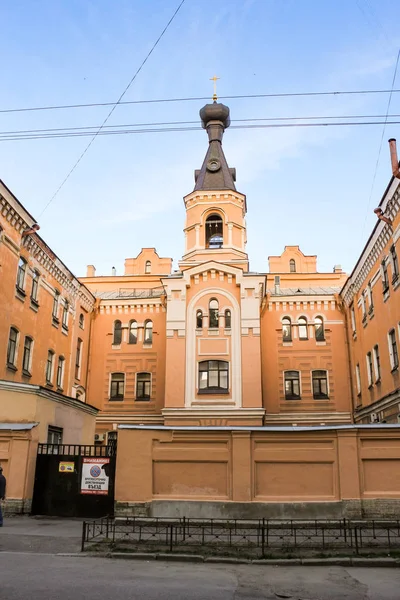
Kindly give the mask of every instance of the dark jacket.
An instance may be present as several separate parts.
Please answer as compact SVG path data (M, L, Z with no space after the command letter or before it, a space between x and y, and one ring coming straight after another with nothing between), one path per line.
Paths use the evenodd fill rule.
M6 479L3 474L0 474L0 499L5 499L6 491Z

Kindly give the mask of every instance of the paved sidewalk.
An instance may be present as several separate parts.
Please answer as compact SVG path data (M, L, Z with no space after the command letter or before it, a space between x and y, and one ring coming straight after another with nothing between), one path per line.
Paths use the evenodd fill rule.
M0 530L0 552L35 552L44 553L79 552L81 547L82 519L65 519L45 517L13 516L15 517L5 517L3 526Z

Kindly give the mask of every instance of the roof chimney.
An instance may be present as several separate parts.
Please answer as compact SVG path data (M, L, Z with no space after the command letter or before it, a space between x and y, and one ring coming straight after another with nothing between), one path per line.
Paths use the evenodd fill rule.
M396 143L396 139L392 138L389 141L390 153L392 169L393 176L400 179L400 172Z
M116 268L114 267L112 267L112 276L116 276Z
M92 265L87 265L87 271L86 276L89 277L95 277L96 271L95 267Z
M339 264L335 265L334 264L333 272L336 273L342 273L342 269L341 265L337 265Z
M280 293L280 276L278 275L277 274L274 278L274 291L275 295L279 295Z

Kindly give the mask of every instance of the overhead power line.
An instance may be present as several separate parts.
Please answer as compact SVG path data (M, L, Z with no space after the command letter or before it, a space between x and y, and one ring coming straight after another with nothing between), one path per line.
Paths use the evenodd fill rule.
M357 121L309 123L281 123L232 125L230 129L259 129L268 128L272 129L277 128L326 127L345 126L366 126L387 124L391 124L395 125L400 124L400 120L396 121ZM97 136L138 134L151 133L160 133L198 131L202 129L199 125L188 127L173 127L130 129L119 129L111 130L103 129L97 133ZM19 135L0 135L0 142L7 141L36 140L43 139L57 139L79 137L88 137L93 136L93 132L83 131L76 131L78 132L60 133L55 132L51 133Z
M110 111L97 131L92 136L92 138L64 179L53 195L43 209L39 216L42 216L45 211L58 194L67 181L79 164L109 119L118 105L120 104L123 98L157 46L172 23L185 1L186 0L181 0L175 11L145 57L116 102L114 102Z
M103 102L62 105L54 105L31 107L0 109L0 113L11 113L41 111L61 110L87 108L113 106L116 104L123 106L124 105L185 102L198 101L210 101L210 96L204 96L200 97L189 97L137 100L113 102ZM390 90L382 89L380 90L345 90L317 92L313 91L307 92L291 92L256 94L217 96L221 100L249 99L268 98L297 97L329 96L342 95L388 94L399 93L400 89L396 89Z
M367 216L369 212L372 197L376 179L379 164L383 143L385 133L387 124L391 124L388 121L390 108L393 92L394 87L396 80L400 57L400 50L399 48L397 55L392 81L392 90L389 96L388 101L385 118L383 123L383 127L378 152L377 159L375 165L371 186L370 192L367 205L367 209L362 230L362 235L363 235L367 220Z
M307 121L327 119L327 120L340 119L383 119L400 117L400 114L382 115L331 115L279 117L232 119L230 123L260 122L291 121ZM57 133L79 132L87 131L93 129L99 129L100 125L92 126L68 127L55 128L35 129L22 130L0 131L0 136L27 134ZM121 128L169 126L184 125L199 125L199 120L193 120L191 121L180 121L156 122L110 125L104 125L102 129L112 128L117 129Z

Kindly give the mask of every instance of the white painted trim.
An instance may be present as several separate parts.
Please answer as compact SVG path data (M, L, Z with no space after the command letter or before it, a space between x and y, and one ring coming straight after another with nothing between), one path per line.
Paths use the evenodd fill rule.
M232 304L232 312L231 361L230 388L231 394L225 400L232 399L236 407L242 407L242 373L240 323L240 307L234 295L222 289L214 288L209 288L200 291L192 297L188 305L186 311L186 320L187 324L186 335L186 370L185 393L185 407L190 408L193 401L199 401L196 399L197 381L196 340L196 312L199 300L204 296L222 296L228 299Z

